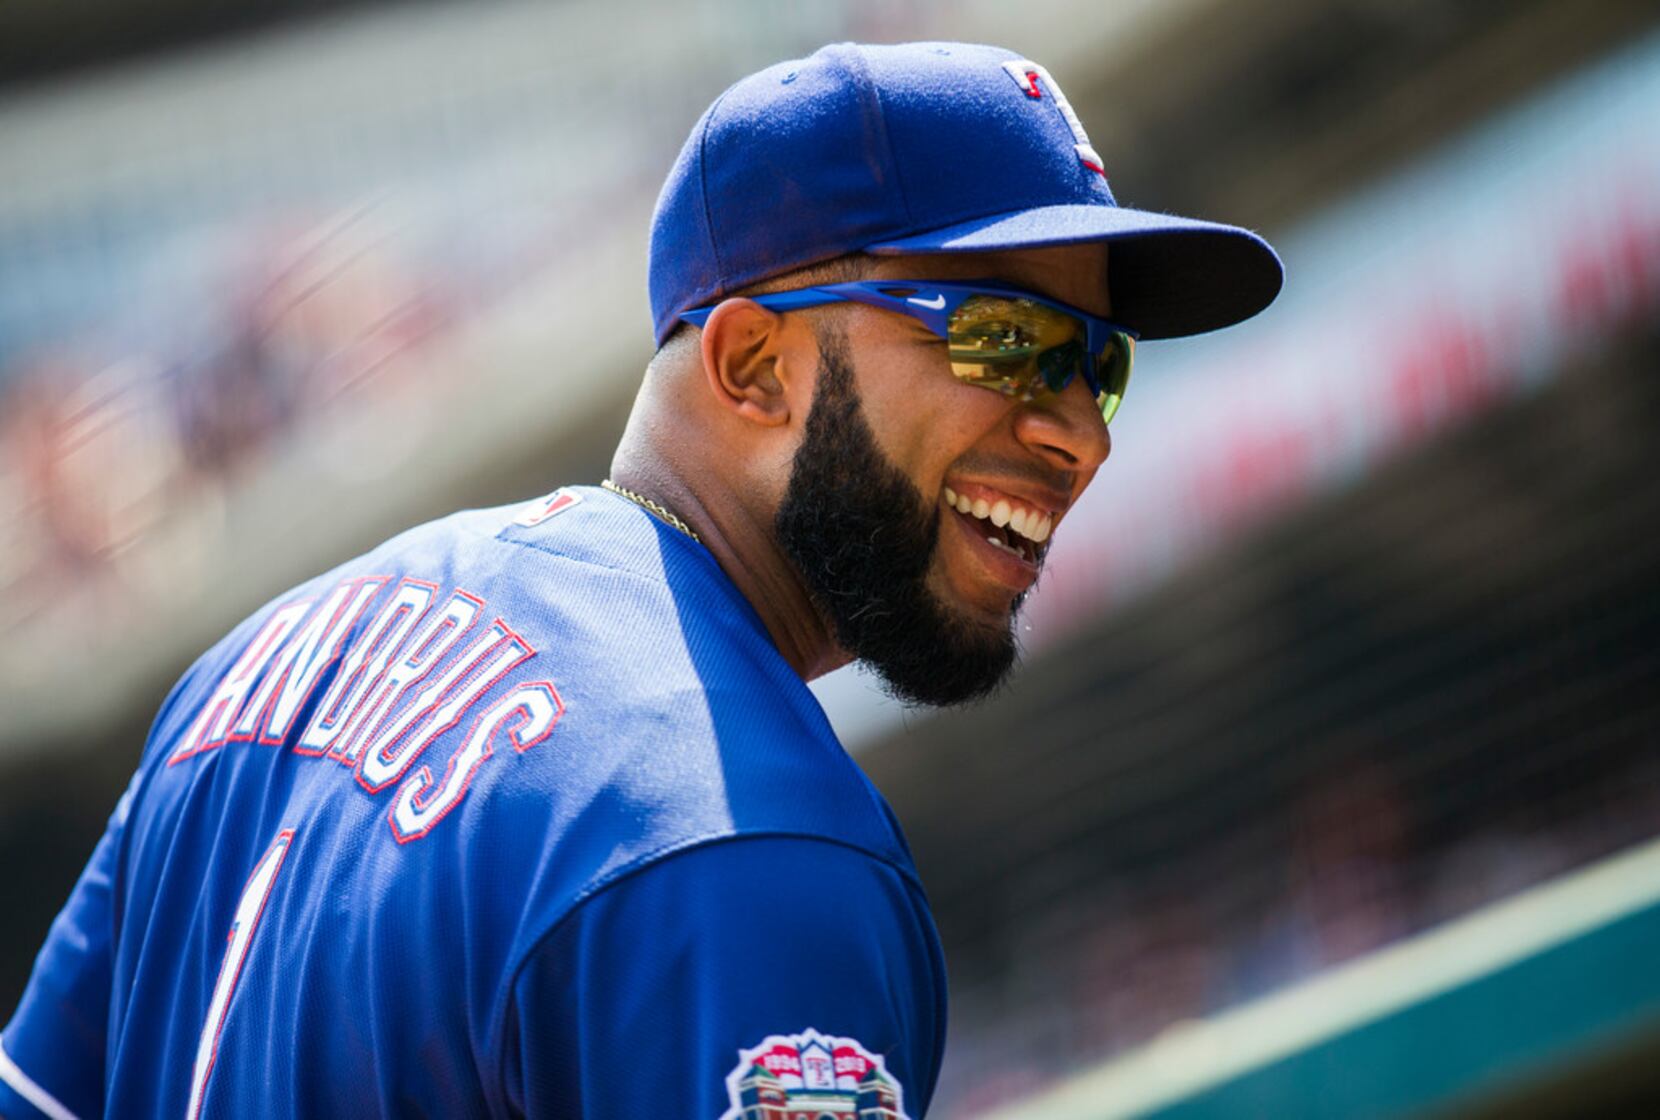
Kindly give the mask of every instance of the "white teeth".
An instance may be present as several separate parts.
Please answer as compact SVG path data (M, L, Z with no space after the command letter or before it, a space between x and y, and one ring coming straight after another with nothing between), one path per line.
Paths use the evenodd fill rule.
M960 512L982 520L988 520L997 527L1006 527L1037 545L1047 541L1053 527L1053 515L1018 507L1008 500L1000 498L993 502L983 499L973 499L946 486L943 491L945 503ZM1007 545L999 538L987 537L990 541L1020 555L1020 550Z
M997 547L1016 555L1021 555L1018 551L996 536L986 536L987 542Z

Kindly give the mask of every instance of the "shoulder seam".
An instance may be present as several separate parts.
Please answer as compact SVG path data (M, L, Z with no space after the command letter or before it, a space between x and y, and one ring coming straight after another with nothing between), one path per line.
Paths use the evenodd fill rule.
M854 851L895 872L926 910L925 894L915 869L858 843L817 833L775 830L710 834L677 841L652 850L623 865L585 887L542 931L533 937L507 971L490 1016L492 1036L505 1038L506 1016L519 977L539 948L557 933L566 922L594 897L673 856L701 848L745 840L784 839L810 841ZM495 1086L501 1100L507 1100L505 1053L501 1047L493 1047Z
M628 576L647 584L656 584L662 580L629 568L605 563L556 551L536 542L506 537L499 533L487 538L504 545L524 548L539 552L555 559L586 567Z

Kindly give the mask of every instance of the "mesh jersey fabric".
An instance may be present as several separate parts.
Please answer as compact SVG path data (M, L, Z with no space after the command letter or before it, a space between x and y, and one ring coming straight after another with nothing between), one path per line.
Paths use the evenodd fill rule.
M203 657L176 685L157 718L133 782L43 948L22 1001L0 1037L0 1114L35 1115L30 1086L71 1115L261 1115L630 1116L739 1116L732 1076L746 1051L774 1035L855 1040L902 1092L906 1116L923 1114L943 1045L944 985L938 943L905 843L885 803L837 743L816 701L773 646L758 617L705 549L611 493L581 486L523 506L462 513L416 529L262 607Z

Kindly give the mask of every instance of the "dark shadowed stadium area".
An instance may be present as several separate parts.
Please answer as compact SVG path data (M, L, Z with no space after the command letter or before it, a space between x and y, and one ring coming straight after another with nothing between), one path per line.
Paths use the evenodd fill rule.
M1035 1084L1428 930L1652 838L1660 816L1653 681L1660 670L1660 544L1649 529L1660 510L1652 432L1660 402L1652 376L1660 339L1649 330L1611 344L1539 396L1483 419L1315 508L1301 511L1218 553L1033 666L995 711L949 715L911 732L909 750L873 757L870 768L899 811L928 880L953 967L957 1058L982 1086Z

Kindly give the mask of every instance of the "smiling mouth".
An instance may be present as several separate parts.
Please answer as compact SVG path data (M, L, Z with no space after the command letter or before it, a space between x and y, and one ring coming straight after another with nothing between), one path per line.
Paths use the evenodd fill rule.
M993 500L982 498L972 499L945 486L941 494L942 503L971 522L971 528L989 543L1034 566L1041 562L1054 524L1054 514L1025 506L1004 496Z

